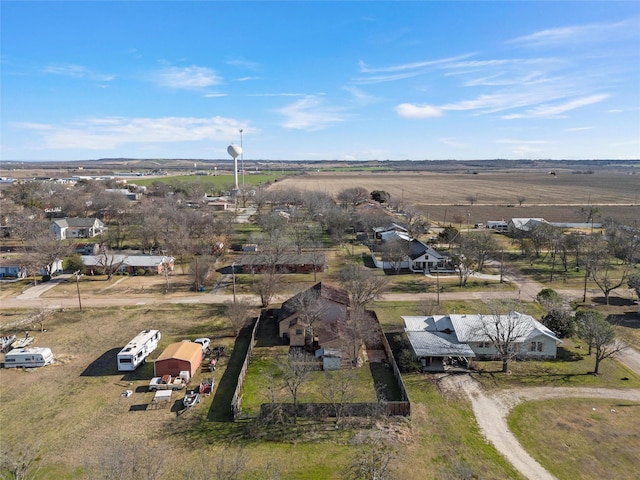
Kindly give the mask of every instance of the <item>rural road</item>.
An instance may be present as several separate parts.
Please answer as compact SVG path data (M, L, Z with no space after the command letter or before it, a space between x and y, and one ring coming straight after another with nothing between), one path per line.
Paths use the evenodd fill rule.
M573 397L613 399L626 400L640 402L640 389L623 390L619 389L580 388L562 387L537 387L502 390L492 394L485 394L477 382L468 375L456 375L443 378L442 385L445 389L463 391L470 399L476 420L483 434L510 463L525 477L531 480L555 480L554 476L545 469L524 449L510 430L507 423L507 417L511 409L523 401Z

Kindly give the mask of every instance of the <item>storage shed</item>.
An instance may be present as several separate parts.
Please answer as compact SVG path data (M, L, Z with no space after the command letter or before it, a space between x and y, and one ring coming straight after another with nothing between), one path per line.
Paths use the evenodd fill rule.
M198 370L202 361L202 347L199 343L191 342L180 342L171 344L166 348L154 362L154 376L159 377L165 375L177 376L183 371L189 371L191 378Z

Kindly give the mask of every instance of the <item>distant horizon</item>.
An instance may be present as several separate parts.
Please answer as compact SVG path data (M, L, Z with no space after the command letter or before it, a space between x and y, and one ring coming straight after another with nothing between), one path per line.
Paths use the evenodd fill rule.
M581 159L572 159L560 158L556 159L546 158L525 158L517 159L495 158L457 159L432 159L412 160L408 159L386 160L375 159L363 160L354 160L346 161L342 160L320 159L315 160L301 159L280 160L276 159L244 159L244 162L252 163L258 162L313 163L343 163L348 164L353 163L382 162L380 163L411 162L566 162L570 163L591 162L620 162L627 163L640 162L640 157L635 159L606 158L600 159L587 158ZM66 162L73 163L81 162L136 161L150 161L167 162L174 161L197 162L224 162L233 163L233 158L185 158L181 157L169 158L149 158L127 157L106 157L104 158L74 160L48 160L44 159L32 160L4 160L0 162L0 170L3 163L62 163Z

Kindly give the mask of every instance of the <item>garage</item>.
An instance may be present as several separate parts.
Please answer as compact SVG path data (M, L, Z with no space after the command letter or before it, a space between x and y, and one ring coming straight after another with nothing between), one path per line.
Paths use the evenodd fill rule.
M158 377L165 375L178 376L181 371L189 371L191 378L198 370L202 361L202 345L192 342L180 342L171 344L165 349L155 361L154 366L154 376Z

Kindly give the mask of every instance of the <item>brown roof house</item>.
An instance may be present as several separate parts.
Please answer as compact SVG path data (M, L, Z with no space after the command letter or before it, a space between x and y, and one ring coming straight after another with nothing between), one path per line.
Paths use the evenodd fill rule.
M344 290L320 282L312 287L299 293L283 303L278 316L279 336L284 339L288 339L291 347L305 347L314 353L316 357L323 359L323 369L336 369L340 368L341 363L350 361L356 356L360 349L360 341L356 342L359 347L353 348L354 341L348 333L348 318L349 294Z
M154 376L158 377L165 375L177 376L183 371L188 371L191 378L198 370L202 361L202 346L198 343L187 341L170 344L154 362Z

